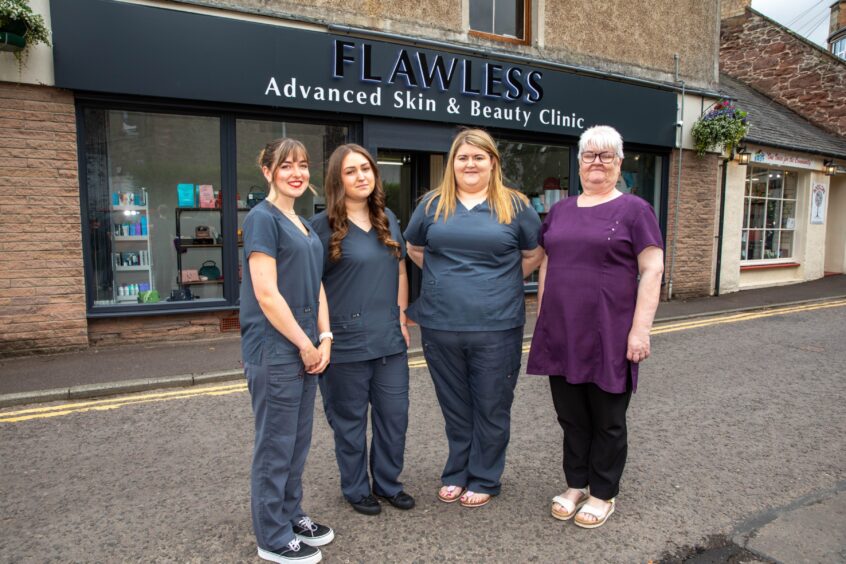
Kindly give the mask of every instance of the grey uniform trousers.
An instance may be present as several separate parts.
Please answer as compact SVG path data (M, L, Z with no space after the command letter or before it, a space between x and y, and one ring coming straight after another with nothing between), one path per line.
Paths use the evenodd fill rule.
M319 380L327 419L334 433L336 457L340 473L342 493L347 500L355 502L372 493L391 497L403 490L399 477L403 467L409 403L409 374L407 352L359 362L331 363ZM368 455L366 438L368 407L372 424L372 437L369 454L369 463L372 486L368 477Z
M245 370L255 418L255 442L251 474L251 509L254 529L259 547L271 551L281 550L295 537L292 526L304 513L301 507L302 491L302 475L311 441L314 405L318 377L306 374L302 362L289 364L262 366L245 363Z
M421 332L425 356L444 418L449 452L442 476L442 484L466 487L473 492L497 495L501 489L500 479L504 469L506 450L510 437L510 411L519 372L523 331L522 327L500 331L453 332L422 328Z

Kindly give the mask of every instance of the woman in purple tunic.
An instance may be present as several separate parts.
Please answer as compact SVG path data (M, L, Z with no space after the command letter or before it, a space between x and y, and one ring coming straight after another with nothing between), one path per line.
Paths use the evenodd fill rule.
M654 211L646 201L615 189L624 155L621 135L609 126L596 126L585 131L579 140L579 172L583 193L552 206L538 237L547 254L539 270L539 314L527 366L527 373L549 375L552 396L559 423L564 431L564 471L568 489L553 499L552 516L563 521L575 517L575 524L588 529L601 526L613 512L627 453L626 410L637 385L638 364L650 355L649 334L658 304L663 266L663 240Z

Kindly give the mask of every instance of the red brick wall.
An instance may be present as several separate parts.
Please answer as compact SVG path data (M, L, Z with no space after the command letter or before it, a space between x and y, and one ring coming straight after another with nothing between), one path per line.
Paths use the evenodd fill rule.
M69 92L51 88L0 82L0 357L84 348L88 345L80 222L80 211L74 106L73 95Z
M220 333L220 320L239 316L237 311L222 311L224 312L178 314L158 316L93 319L89 321L89 338L92 346L116 345L138 343L156 343L193 340L209 338L218 338L228 336L239 337L239 331Z
M672 274L673 288L673 300L710 295L712 291L712 267L714 259L714 237L716 233L715 213L719 182L719 155L711 154L701 157L690 151L684 151L682 159L682 171L679 212L678 240ZM665 262L665 281L669 283L673 249L676 193L678 182L678 151L673 151L670 164L667 230ZM661 296L666 299L668 288L666 284Z
M802 39L751 9L747 9L743 15L722 20L721 31L720 71L740 80L795 111L820 127L840 135L846 135L846 63L820 48Z

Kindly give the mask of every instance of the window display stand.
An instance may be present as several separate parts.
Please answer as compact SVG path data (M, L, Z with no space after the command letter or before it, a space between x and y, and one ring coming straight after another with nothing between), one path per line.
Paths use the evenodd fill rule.
M193 238L182 239L182 214L186 212L215 212L219 214L222 212L222 208L182 207L177 207L175 210L177 253L176 251L177 263L177 276L176 283L179 288L184 288L190 286L196 286L222 284L224 281L223 277L215 280L203 280L183 281L183 262L182 255L192 249L199 249L222 248L223 244L222 236L218 235L217 239L212 238L208 240L210 242L198 242ZM238 211L249 211L249 208L238 208ZM238 246L243 246L239 240Z
M112 215L112 250L114 279L113 288L113 298L116 303L133 303L138 301L138 294L141 290L141 285L146 282L146 288L154 290L152 272L150 238L148 218L148 204L142 205L113 205L109 208ZM138 216L138 221L123 222L124 218ZM145 226L143 235L141 225Z

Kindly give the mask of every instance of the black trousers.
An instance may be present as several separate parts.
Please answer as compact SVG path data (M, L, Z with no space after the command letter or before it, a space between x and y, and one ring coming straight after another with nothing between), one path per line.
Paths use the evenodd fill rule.
M594 384L569 384L563 376L550 376L550 388L559 423L564 432L563 449L563 466L568 488L584 488L590 486L590 494L600 499L609 500L618 494L620 481L626 461L627 447L626 411L631 397L631 390L621 394L607 393Z

